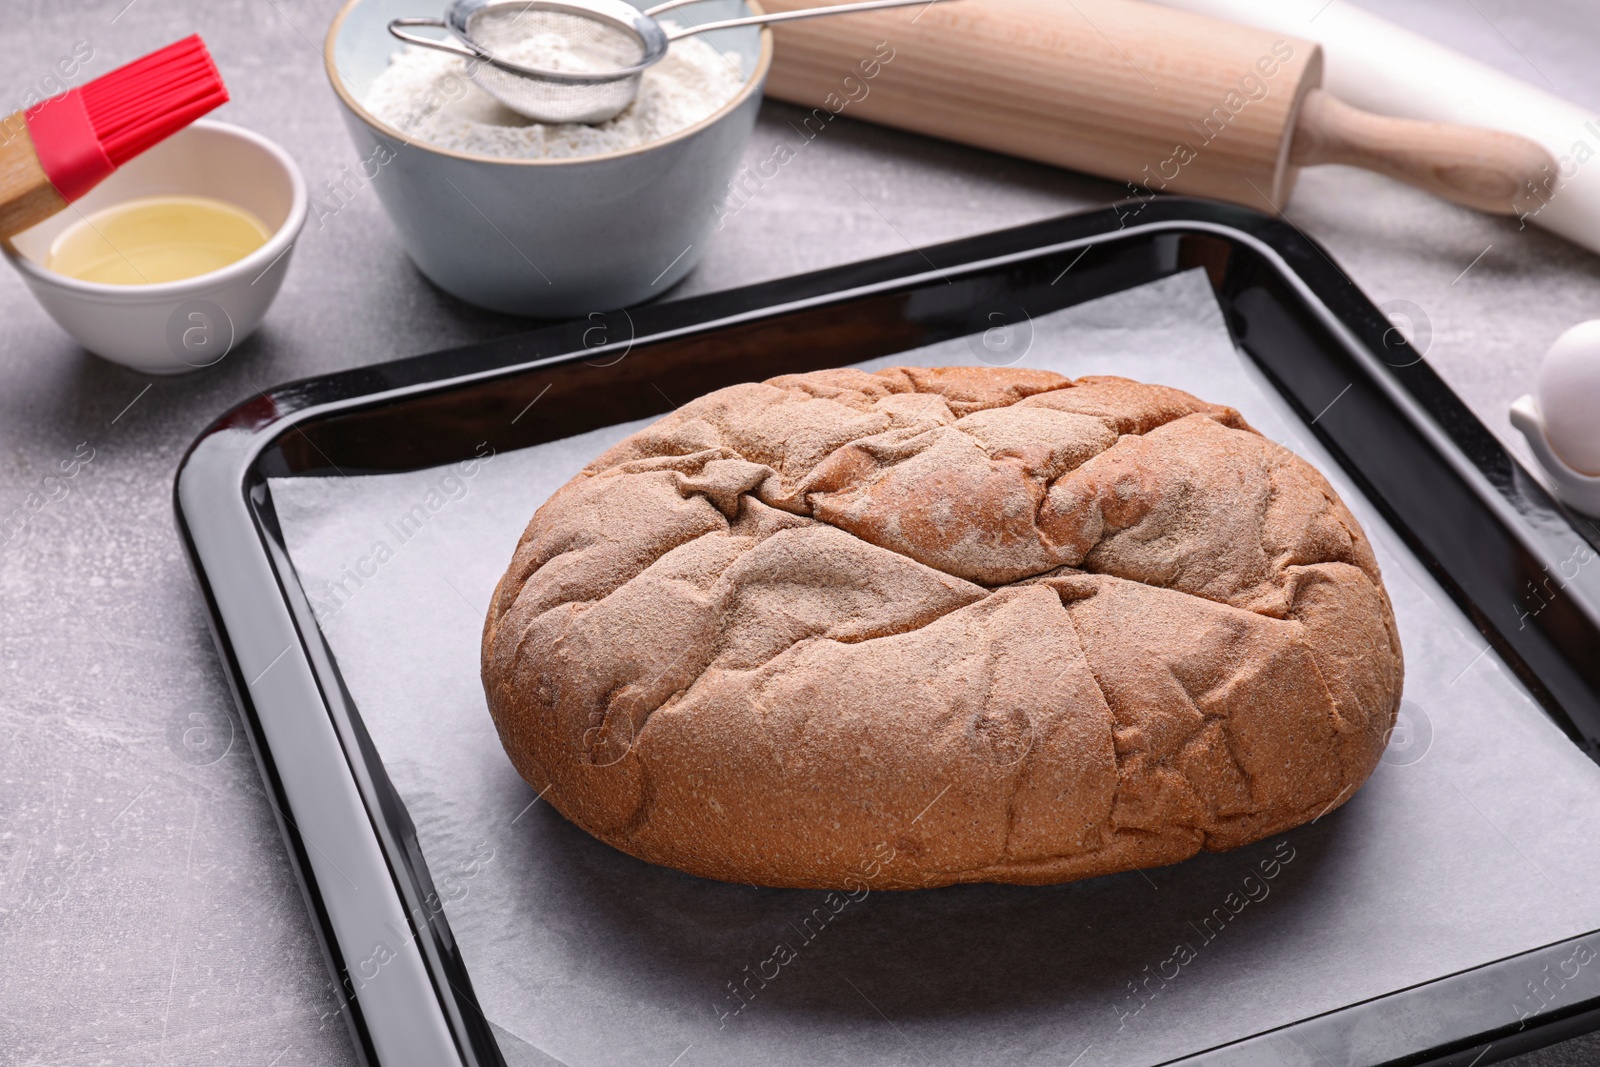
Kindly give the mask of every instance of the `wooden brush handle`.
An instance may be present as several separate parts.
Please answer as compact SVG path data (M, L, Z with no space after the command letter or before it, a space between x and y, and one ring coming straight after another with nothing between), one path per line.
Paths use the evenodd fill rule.
M6 239L48 218L66 208L67 202L51 184L42 169L23 115L18 111L0 122L0 239Z
M1487 129L1381 116L1349 106L1321 89L1312 90L1302 104L1289 158L1294 165L1345 164L1379 172L1448 200L1490 213L1511 214L1557 172L1557 163L1547 149L1521 136Z

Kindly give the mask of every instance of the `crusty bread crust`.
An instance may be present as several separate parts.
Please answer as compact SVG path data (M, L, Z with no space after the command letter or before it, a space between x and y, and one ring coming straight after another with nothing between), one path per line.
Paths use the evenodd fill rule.
M874 373L838 369L731 387L700 398L608 450L537 510L495 595L484 633L481 668L490 710L516 769L573 823L629 854L707 877L776 886L907 888L966 882L1050 883L1163 864L1248 843L1302 823L1345 801L1375 768L1401 699L1402 658L1393 615L1371 548L1355 520L1317 470L1251 429L1236 412L1172 389L1104 376L1071 380L1039 370L895 368Z

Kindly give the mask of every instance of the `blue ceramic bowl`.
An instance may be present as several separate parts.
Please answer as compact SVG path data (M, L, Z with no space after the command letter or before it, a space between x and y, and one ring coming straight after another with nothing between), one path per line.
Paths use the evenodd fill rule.
M470 303L510 314L575 318L632 304L663 292L690 271L707 247L729 182L740 162L757 114L772 55L771 32L752 26L705 34L712 47L739 55L747 80L738 94L716 113L679 133L635 149L574 159L511 160L468 154L412 141L368 112L360 102L400 45L385 29L392 18L432 14L441 0L350 0L335 17L325 41L325 65L362 164L359 181L370 183L398 231L402 245L421 271L441 288ZM694 8L696 22L760 12L753 0L710 0Z

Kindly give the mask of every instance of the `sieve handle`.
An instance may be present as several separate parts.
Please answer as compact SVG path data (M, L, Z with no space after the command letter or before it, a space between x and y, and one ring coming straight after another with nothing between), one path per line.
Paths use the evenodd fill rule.
M425 17L412 17L410 18L395 18L388 23L388 32L393 36L407 43L421 46L475 60L480 60L484 57L454 40L441 40L405 32L404 27L422 26L448 30L448 26L442 19Z
M697 3L708 2L708 0L664 0L666 1L644 10L644 14L649 17L654 18L663 13L681 7Z
M669 41L716 30L767 24L832 15L920 5L929 6L935 3L951 2L951 0L866 0L859 2L806 8L719 21L666 32ZM652 16L659 12L680 7L700 0L667 0L667 2L650 9L646 14Z

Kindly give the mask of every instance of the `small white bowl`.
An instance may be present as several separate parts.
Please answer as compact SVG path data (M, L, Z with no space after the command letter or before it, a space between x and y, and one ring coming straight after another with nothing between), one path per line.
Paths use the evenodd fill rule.
M4 242L3 251L50 316L85 348L107 359L150 374L179 374L216 363L257 327L278 292L307 213L307 191L300 172L286 151L260 135L230 124L202 119L126 164L68 209ZM264 246L226 267L183 280L145 285L116 285L83 281L50 271L45 265L54 238L87 214L130 199L161 195L198 195L222 200L253 212L272 232Z
M1555 495L1577 510L1593 515L1600 515L1600 476L1589 475L1573 469L1554 450L1547 437L1543 417L1533 395L1524 395L1511 405L1509 416L1511 424L1523 434L1535 456L1546 473Z

